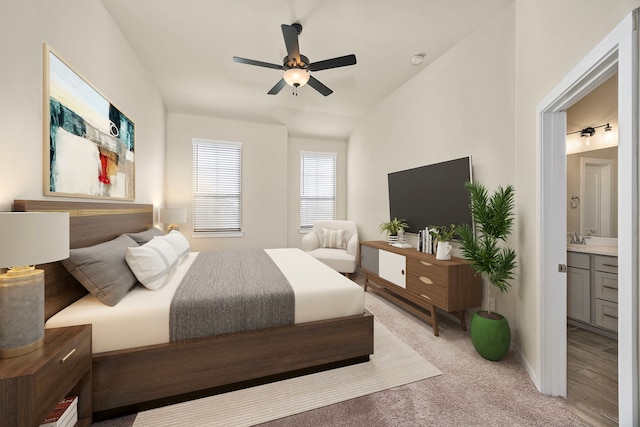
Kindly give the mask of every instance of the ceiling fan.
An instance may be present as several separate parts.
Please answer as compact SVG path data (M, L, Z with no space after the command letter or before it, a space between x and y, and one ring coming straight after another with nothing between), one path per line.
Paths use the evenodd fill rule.
M294 23L290 25L283 24L281 26L287 51L287 55L283 60L283 64L281 65L248 59L235 56L232 58L236 62L251 65L282 70L284 71L283 76L279 82L267 93L271 96L279 93L285 85L289 84L293 89L293 94L297 96L297 89L307 83L316 90L326 97L334 92L310 74L310 72L318 71L352 65L356 64L356 58L354 54L334 58L312 63L310 63L308 58L300 53L299 49L298 36L302 30L302 25L299 23Z

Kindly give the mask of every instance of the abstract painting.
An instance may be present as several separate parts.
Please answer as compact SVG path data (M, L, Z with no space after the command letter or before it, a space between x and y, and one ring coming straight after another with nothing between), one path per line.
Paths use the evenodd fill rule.
M44 91L44 152L44 194L54 196L119 199L124 200L135 200L135 160L134 123L98 91L67 65L49 46L44 44Z

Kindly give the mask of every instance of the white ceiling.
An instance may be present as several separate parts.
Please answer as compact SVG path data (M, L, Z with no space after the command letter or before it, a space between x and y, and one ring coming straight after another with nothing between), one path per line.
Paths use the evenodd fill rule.
M346 140L360 117L374 105L444 53L512 0L167 0L101 0L138 56L162 95L167 111L286 125L291 136L296 136ZM300 52L313 62L354 53L357 58L357 65L315 72L313 76L335 91L326 98L310 87L301 87L295 97L287 86L276 96L266 94L281 77L281 71L232 62L233 55L281 65L286 52L280 25L301 22L303 30L299 37ZM418 67L410 64L411 55L426 52L425 62Z

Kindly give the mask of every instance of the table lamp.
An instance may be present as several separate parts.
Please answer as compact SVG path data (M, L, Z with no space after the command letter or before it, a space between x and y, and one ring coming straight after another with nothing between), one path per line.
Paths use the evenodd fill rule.
M187 219L187 214L185 208L162 208L160 211L160 222L164 224L168 224L168 231L175 230L181 230L177 224L182 224L186 223Z
M69 213L31 212L0 212L0 268L8 268L7 272L0 275L0 358L16 357L33 351L42 346L44 337L44 270L36 269L34 265L61 260L69 256Z

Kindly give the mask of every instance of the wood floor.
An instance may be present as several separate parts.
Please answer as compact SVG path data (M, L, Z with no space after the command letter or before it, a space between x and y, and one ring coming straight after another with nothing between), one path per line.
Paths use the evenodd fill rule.
M618 426L617 355L618 346L616 340L573 326L568 325L567 342L567 402L574 410L585 426Z

